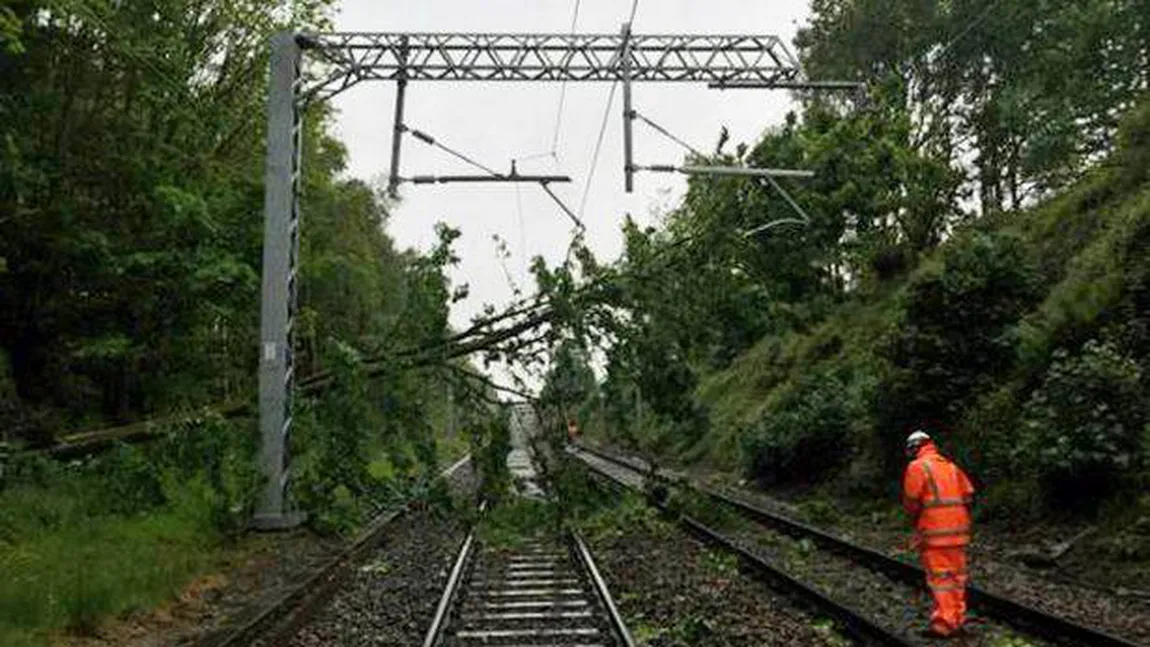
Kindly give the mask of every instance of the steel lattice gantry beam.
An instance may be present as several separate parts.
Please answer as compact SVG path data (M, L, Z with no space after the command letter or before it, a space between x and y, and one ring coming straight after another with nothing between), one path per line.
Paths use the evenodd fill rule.
M768 35L633 35L628 33L583 35L545 34L438 34L333 33L297 36L299 45L332 66L329 74L306 91L320 99L332 96L363 80L421 81L625 81L622 54L625 43L629 49L629 79L634 82L693 82L713 84L756 84L763 87L798 80L800 65L780 38Z
M295 526L301 517L292 511L288 494L294 370L293 357L299 251L299 204L301 113L307 102L327 100L363 81L394 81L398 87L391 168L392 189L398 182L405 88L410 81L583 82L622 82L624 86L625 172L629 191L633 171L648 168L634 165L631 154L631 84L637 82L695 82L717 87L802 87L799 63L779 38L767 35L633 35L626 24L619 34L575 35L546 34L278 33L272 38L269 83L259 381L261 442L260 465L266 488L258 504L254 525L263 529ZM305 74L302 67L305 54L320 65ZM512 181L520 178L496 174L484 181Z

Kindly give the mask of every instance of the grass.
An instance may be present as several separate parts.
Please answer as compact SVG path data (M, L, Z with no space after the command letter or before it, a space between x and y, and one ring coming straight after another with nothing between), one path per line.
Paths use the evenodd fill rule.
M740 472L745 463L740 432L761 418L776 405L778 396L805 371L820 362L836 362L843 366L861 366L873 361L875 342L894 323L900 311L898 301L908 282L904 278L877 287L856 300L843 303L823 322L808 330L787 332L783 337L766 336L736 359L728 368L704 376L697 390L696 396L711 412L714 432L707 435L699 445L675 457L686 464L703 464L721 471Z
M202 516L186 502L177 507L139 517L68 518L64 524L39 529L0 546L0 638L0 644L11 646L45 644L51 635L63 630L90 634L104 619L155 606L177 594L188 581L210 565L219 546L218 535L204 527ZM24 491L20 497L5 496L1 501L4 506L26 503L31 492Z
M609 539L621 538L631 533L642 532L657 536L666 536L673 531L673 527L659 522L659 512L649 505L640 494L627 490L620 498L611 502L604 502L593 511L577 520L574 525L589 542L595 543Z
M503 547L517 546L535 536L548 534L557 531L560 523L558 506L554 502L517 498L500 504L487 511L477 529L477 536L487 545Z
M68 642L69 636L87 636L118 619L137 612L147 613L180 595L194 579L218 569L233 546L220 529L220 493L205 483L203 473L193 468L168 472L170 465L158 463L159 449L149 454L133 451L122 456L110 455L91 465L69 466L50 461L28 466L22 479L0 489L0 646L17 647ZM467 452L467 435L459 433L453 441L439 441L440 454L448 465ZM385 480L397 476L397 469L383 457L371 465L372 475ZM149 474L159 472L162 504L156 504ZM405 447L409 463L415 463L414 453ZM226 451L214 446L203 451Z

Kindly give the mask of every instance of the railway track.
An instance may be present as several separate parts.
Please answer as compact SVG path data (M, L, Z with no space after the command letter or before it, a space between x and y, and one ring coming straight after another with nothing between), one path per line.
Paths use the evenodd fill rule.
M513 548L481 547L473 532L463 543L424 642L424 647L465 647L473 645L529 646L632 647L633 643L585 542L575 533L565 538L536 536Z
M586 543L575 531L562 534L536 531L505 546L485 545L473 528L462 542L423 643L424 647L467 647L473 645L508 646L634 647L630 636ZM514 416L511 437L512 450L507 459L519 495L527 499L540 499L544 496L529 439L535 426L532 414Z
M228 628L205 635L196 643L204 647L242 647L255 644L268 645L284 644L297 629L307 623L312 617L331 597L353 570L352 566L379 543L386 532L404 517L407 509L401 508L378 515L346 548L300 582L281 592L273 599L247 611L243 618ZM471 456L467 455L440 473L440 478L450 481L458 476L471 462Z
M777 553L778 539L772 533L814 544L828 553L804 569L806 575L829 571L836 560L850 562L865 567L876 577L886 579L904 600L920 593L924 585L924 576L920 568L835 536L726 493L671 477L664 473L654 475L661 485L691 490L736 513L760 527L731 535L719 532L694 519L685 516L679 520L694 533L737 554L762 574L836 617L848 634L863 642L896 645L916 644L903 628L876 621L849 604L830 598L819 589L778 566L789 561ZM980 629L988 634L998 631L995 626L1022 631L1028 637L1036 636L1056 644L1110 647L1137 647L1136 643L1046 612L971 585L969 599L973 608L981 610L995 621ZM569 450L594 472L608 479L617 487L642 490L652 472L641 462L589 447L581 446ZM848 595L856 597L849 588L852 582L845 582Z

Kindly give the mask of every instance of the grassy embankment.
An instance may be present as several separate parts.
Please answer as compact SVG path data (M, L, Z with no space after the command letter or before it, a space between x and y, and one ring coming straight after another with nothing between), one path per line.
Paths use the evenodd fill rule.
M722 371L703 373L695 397L709 409L710 432L688 445L655 436L646 440L649 447L670 448L665 459L727 475L731 479L748 478L855 502L853 509L884 515L895 508L900 459L897 445L914 421L933 420L945 450L959 457L982 487L979 515L983 521L1088 520L1104 527L1096 547L1113 559L1150 563L1150 430L1150 107L1146 103L1127 120L1119 149L1071 188L1028 209L980 219L962 227L897 278L861 286L822 321L806 329L763 338Z
M182 430L146 446L125 447L89 461L64 465L52 461L21 459L10 469L0 497L0 644L10 646L51 644L72 635L92 634L102 625L136 612L145 613L179 596L191 583L243 561L243 555L261 543L258 538L243 534L244 523L258 487L252 459L253 422L208 420L201 426ZM401 483L419 467L413 450L407 446L378 451L368 470L378 483ZM438 439L437 455L442 462L453 461L467 452L466 433ZM443 430L445 415L433 405L428 415L434 429Z

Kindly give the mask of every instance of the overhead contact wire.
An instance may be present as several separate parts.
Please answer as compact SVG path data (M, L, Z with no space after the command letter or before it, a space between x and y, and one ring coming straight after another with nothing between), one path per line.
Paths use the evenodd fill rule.
M589 169L582 196L580 201L579 214L582 217L585 213L586 205L604 139L612 105L618 84L617 80L612 83L603 116L596 144L594 149L592 162Z
M557 161L557 157L560 129L564 110L567 82L565 79L561 84L560 92L551 147L549 155ZM573 13L570 26L569 33L574 35L577 24L580 8L581 0L575 0Z

